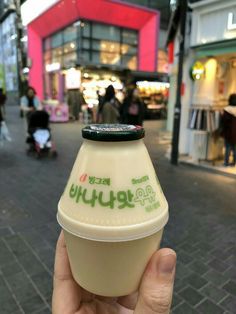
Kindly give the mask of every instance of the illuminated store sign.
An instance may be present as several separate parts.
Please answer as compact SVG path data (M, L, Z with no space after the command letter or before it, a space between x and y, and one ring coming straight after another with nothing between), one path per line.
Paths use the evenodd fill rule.
M76 68L72 68L68 70L67 69L66 76L66 88L69 89L76 89L80 88L81 82L81 71L79 70L74 69Z
M194 80L199 80L203 78L205 71L205 69L204 64L199 61L196 61L192 67L191 70L190 75L191 73L191 78Z
M60 63L50 63L52 64L47 64L46 66L46 70L47 72L51 72L58 71L61 67Z
M235 20L235 24L234 21L234 15L231 11L228 15L227 29L230 30L236 30L236 17Z

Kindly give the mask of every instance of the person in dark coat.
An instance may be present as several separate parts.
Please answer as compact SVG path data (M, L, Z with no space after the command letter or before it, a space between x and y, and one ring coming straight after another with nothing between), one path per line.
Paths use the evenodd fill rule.
M86 102L84 98L83 93L79 90L81 89L71 89L69 90L68 91L68 95L67 100L69 108L69 112L70 118L74 120L78 120L79 118L79 114L81 111L83 105L86 105Z
M236 162L236 94L231 94L229 98L229 105L224 108L224 112L222 118L222 135L225 140L225 154L224 163L225 167L230 165L235 166ZM231 150L233 154L233 163L229 165L229 161Z
M101 105L99 109L101 117L101 123L110 124L115 124L119 123L120 117L120 105L118 100L115 96L115 91L113 86L111 85L109 85L106 90L106 92Z
M2 88L0 88L0 122L4 120L5 112L5 103L7 98L5 93L4 93Z
M121 110L122 123L127 124L138 125L142 126L143 125L144 113L145 111L143 102L139 96L139 94L138 89L134 88L127 90L127 95L124 100Z

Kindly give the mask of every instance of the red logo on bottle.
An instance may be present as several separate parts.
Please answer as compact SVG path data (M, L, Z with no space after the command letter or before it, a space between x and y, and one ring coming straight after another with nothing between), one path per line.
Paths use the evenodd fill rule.
M83 174L81 175L79 180L81 181L79 182L85 182L87 178L87 174Z

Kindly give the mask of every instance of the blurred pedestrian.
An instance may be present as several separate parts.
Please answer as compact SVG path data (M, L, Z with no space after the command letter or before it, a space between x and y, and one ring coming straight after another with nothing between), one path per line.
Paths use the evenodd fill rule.
M144 115L145 111L144 104L142 100L139 96L139 92L137 88L129 88L131 89L127 90L127 95L124 100L121 110L122 119L122 123L136 125L143 125Z
M102 105L100 107L100 113L101 121L98 122L112 124L119 123L120 121L120 104L116 97L115 96L115 91L113 86L111 85L109 85L106 90L105 95L103 99Z
M42 108L39 98L36 96L36 92L34 88L31 86L30 86L27 88L26 95L22 96L20 100L20 108L22 111L24 116L26 117L27 123L28 124L30 118L30 114L34 111L37 110L41 110Z
M86 102L80 89L71 89L69 90L68 91L68 95L67 100L69 108L69 113L70 119L77 120L79 119L79 115L81 111L83 105L86 105Z
M5 116L5 104L7 99L6 95L3 90L4 89L0 88L0 118L3 120Z
M29 86L27 90L26 95L22 96L20 100L20 104L21 108L25 113L30 112L36 110L38 110L42 108L39 98L36 96L36 92L34 88L30 86Z
M224 111L221 122L222 124L222 133L221 133L225 140L225 151L224 166L235 166L236 162L236 94L231 94L229 98L229 105L224 108ZM233 154L233 162L230 164L229 162L230 156L231 150Z
M5 103L7 98L1 87L0 90L0 142L2 145L3 141L11 141L11 137L9 133L9 132L5 119Z

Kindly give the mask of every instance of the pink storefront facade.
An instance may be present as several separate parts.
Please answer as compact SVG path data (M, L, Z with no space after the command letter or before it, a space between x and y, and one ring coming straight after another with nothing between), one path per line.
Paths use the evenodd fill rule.
M37 17L27 25L28 41L28 56L30 61L29 84L34 86L40 99L45 98L45 92L44 75L45 71L43 42L45 38L54 34L69 25L71 25L77 21L82 20L90 21L107 25L111 25L137 31L138 35L137 67L136 70L141 71L155 72L157 68L158 34L159 28L159 12L147 9L120 1L114 0L61 0Z

